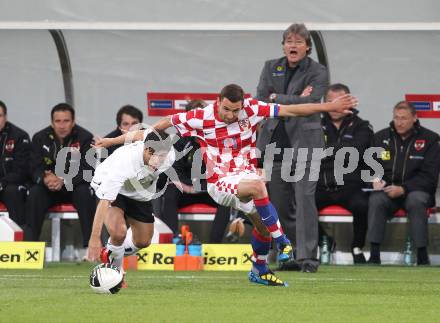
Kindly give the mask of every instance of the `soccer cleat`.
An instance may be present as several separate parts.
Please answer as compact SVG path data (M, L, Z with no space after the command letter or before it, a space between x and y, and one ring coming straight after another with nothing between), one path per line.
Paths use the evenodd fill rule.
M102 263L111 263L109 256L110 256L111 252L110 250L104 247L101 248L100 259Z
M100 258L101 262L110 264L111 262L110 257L111 251L104 247L101 249ZM126 275L124 271L122 271L123 273L123 279L121 284L121 288L127 288L128 286L128 285L125 280L125 277Z
M268 271L268 272L261 275L256 274L252 271L250 271L248 275L249 280L250 282L264 285L269 286L281 286L288 287L288 286L287 282L284 282L277 277L276 276L272 271Z
M278 261L279 262L286 262L294 259L294 253L293 248L291 244L280 244L279 248Z

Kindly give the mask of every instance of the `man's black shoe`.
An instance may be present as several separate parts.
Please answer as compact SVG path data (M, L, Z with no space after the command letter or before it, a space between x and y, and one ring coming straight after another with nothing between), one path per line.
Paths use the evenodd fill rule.
M301 269L301 265L294 260L289 260L291 261L283 262L279 262L278 271L300 271Z
M420 266L426 266L430 265L430 261L429 258L419 259L418 257L417 261L417 265Z
M417 255L417 265L430 265L430 262L426 247L421 247L423 248L418 248Z
M367 264L372 265L381 265L381 259L379 258L370 257L370 258L367 263Z
M365 257L361 249L356 247L357 248L353 248L352 251L353 260L354 264L364 264L367 262Z
M317 266L310 263L303 263L301 266L301 272L308 273L316 273L318 269L318 267Z

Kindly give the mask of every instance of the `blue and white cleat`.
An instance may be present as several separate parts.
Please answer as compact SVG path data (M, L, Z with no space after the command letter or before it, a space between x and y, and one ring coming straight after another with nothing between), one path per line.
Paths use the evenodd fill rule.
M278 262L282 262L281 263L289 261L294 259L294 252L293 248L291 244L281 244L279 247Z
M288 287L288 283L283 281L277 277L275 275L272 271L268 271L268 272L261 275L256 274L252 271L250 271L248 275L249 280L250 282L264 285L269 286L279 286Z

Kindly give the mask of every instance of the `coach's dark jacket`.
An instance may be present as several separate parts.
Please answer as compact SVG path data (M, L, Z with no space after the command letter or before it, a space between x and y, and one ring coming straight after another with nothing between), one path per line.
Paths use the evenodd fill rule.
M30 139L28 134L23 130L9 122L6 122L5 127L0 132L0 146L1 150L0 154L0 182L3 187L10 183L22 185L27 181L29 174L28 175L30 151Z
M287 87L287 94L285 94L284 85L287 67L287 57L266 61L262 71L257 89L256 99L269 103L269 96L272 92L277 94L276 103L283 104L294 104L320 102L328 86L328 73L326 67L316 62L309 57L305 57L299 64L298 69L291 79ZM304 148L323 147L324 143L320 120L320 114L317 113L307 117L297 117L285 118L285 129L292 148L294 148L294 159L296 159L297 148L302 147ZM263 152L271 140L273 133L279 122L279 119L269 119L262 122L257 140L257 147ZM304 89L309 85L313 86L313 91L310 96L302 97L300 96ZM311 152L308 157L311 159Z
M191 148L191 150L184 156L178 160L176 160L173 166L181 182L187 185L193 185L193 179L191 175L193 164L195 158L199 159L194 163L194 167L201 164L201 169L199 170L202 174L206 174L206 169L205 164L202 160L200 149L199 151L200 146L195 138L191 137L182 137L174 144L174 148L179 152ZM201 190L206 191L207 189L207 184L206 179L200 179Z
M91 147L93 136L89 131L77 125L75 125L70 135L64 139L64 144L61 144L56 138L53 128L50 126L38 132L33 136L32 141L31 164L32 180L34 183L43 185L44 171L50 170L55 174L55 165L58 152L64 147L70 147L78 149L81 155L79 170L78 174L72 178L72 183L74 187L77 185L85 182L84 177L84 170L92 170L95 168L87 164L85 157L87 152ZM66 173L68 173L68 169L74 161L70 158L72 154L68 154L64 168Z
M363 162L363 155L366 149L371 145L374 134L371 126L369 122L358 117L358 111L354 109L354 114L345 117L343 120L339 129L335 127L328 113L322 114L322 126L324 134L325 144L325 148L334 147L333 154L323 159L321 165L318 186L319 190L327 190L331 191L339 188L334 174L335 164L335 157L338 151L344 147L353 147L359 152L359 160L358 167L352 172L348 174L344 174L343 179L344 185L357 186L361 187L363 183L361 179L361 170L366 168ZM347 165L349 157L347 153L344 160L344 165Z
M437 185L440 168L440 138L438 134L421 126L418 120L411 136L403 141L400 136L396 133L393 122L390 123L390 127L383 129L375 134L373 147L381 147L385 150L378 159L384 169L384 175L383 179L389 185L393 184L403 186L406 194L413 191L423 191L429 193L434 197Z

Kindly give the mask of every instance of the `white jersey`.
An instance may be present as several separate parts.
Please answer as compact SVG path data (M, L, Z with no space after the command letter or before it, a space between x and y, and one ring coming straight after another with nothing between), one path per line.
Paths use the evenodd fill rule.
M139 201L149 201L155 198L156 192L156 187L159 174L167 170L173 163L175 159L175 153L172 148L158 170L154 172L144 164L143 156L144 146L144 142L140 141L134 143L122 146L116 150L102 163L97 167L91 185L99 199L114 201L119 193L131 199Z

